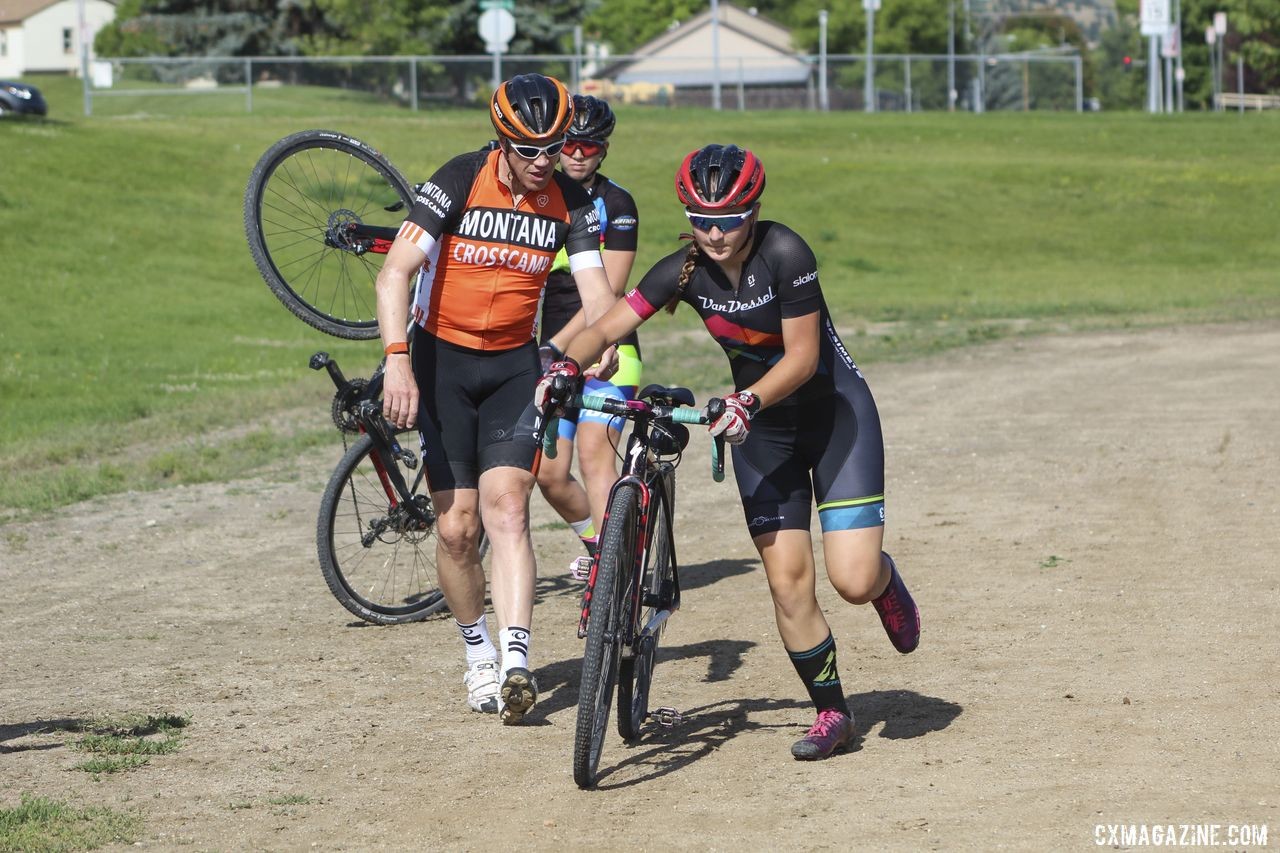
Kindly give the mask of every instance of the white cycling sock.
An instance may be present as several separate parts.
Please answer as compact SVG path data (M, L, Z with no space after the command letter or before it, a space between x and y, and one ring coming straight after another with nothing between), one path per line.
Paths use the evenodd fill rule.
M500 630L500 642L503 651L502 670L503 675L516 667L528 669L528 652L530 640L530 630L522 627L509 627Z
M471 624L464 624L454 620L466 644L466 659L469 666L480 660L496 660L498 656L497 650L493 644L487 629L486 617L482 614L478 620Z

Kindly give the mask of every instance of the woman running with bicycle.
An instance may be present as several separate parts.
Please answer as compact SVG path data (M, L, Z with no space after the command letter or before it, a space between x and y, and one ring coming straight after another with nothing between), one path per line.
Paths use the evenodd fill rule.
M542 458L537 481L545 498L582 540L589 554L594 553L598 531L611 487L618 475L616 449L624 421L595 411L574 409L559 418L558 452L555 458ZM590 96L574 95L574 117L559 157L562 172L586 190L599 214L601 255L611 288L620 296L624 290L636 256L639 214L631 194L598 171L608 152L610 138L617 120L607 101ZM548 277L543 302L539 349L543 369L563 357L563 346L586 326L580 295L571 275L566 254L562 250ZM633 331L618 343L619 369L609 380L588 379L585 393L627 400L635 398L642 371L638 340ZM571 466L575 442L585 487L572 477Z
M816 721L790 751L797 760L822 759L850 745L855 730L836 666L836 644L816 597L816 573L810 534L811 505L816 497L828 578L841 597L853 604L872 602L894 647L904 655L918 647L920 615L891 557L882 551L884 524L883 444L877 410L866 382L838 336L821 293L815 256L803 239L785 225L758 218L766 178L762 162L749 151L733 145L709 145L687 155L676 174L676 191L693 228L692 244L659 261L624 299L570 342L564 359L552 365L538 386L534 402L542 402L555 375L575 377L611 342L620 340L664 307L672 313L682 300L692 305L730 360L735 390L726 400L726 411L709 429L733 445L734 468L749 532L764 564L783 645L817 710Z

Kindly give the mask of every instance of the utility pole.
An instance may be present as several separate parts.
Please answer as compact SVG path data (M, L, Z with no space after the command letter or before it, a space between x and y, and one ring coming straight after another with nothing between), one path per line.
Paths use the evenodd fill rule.
M864 95L864 110L870 113L877 112L875 89L874 21L876 11L880 6L880 0L863 0L863 5L866 15L866 37Z
M78 14L78 22L80 49L80 64L84 102L84 116L91 116L92 108L91 82L89 76L89 60L88 31L85 0L78 0L77 4Z
M1226 12L1216 12L1213 17L1213 29L1216 35L1217 61L1217 91L1219 95L1217 107L1219 111L1225 109L1221 103L1221 97L1224 92L1225 78L1224 68L1225 58L1225 38L1228 28L1228 18Z
M827 51L828 11L824 9L819 11L819 110L826 112L830 110L827 75Z
M948 65L947 70L948 92L948 111L954 113L957 97L955 74L955 5L954 0L950 0L948 7Z
M1177 53L1175 59L1174 75L1176 83L1176 109L1178 113L1182 113L1184 104L1183 91L1183 85L1185 77L1185 72L1183 66L1183 56L1181 6L1181 0L1174 0L1174 17L1177 34Z
M720 67L719 29L718 0L710 0L712 49L713 58L712 105L713 110L718 111L722 109Z

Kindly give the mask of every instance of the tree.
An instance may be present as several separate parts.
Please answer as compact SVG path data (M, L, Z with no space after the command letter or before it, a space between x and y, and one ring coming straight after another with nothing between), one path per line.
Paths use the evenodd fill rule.
M585 35L592 40L604 42L611 47L614 54L627 54L676 25L687 20L708 9L707 0L591 0L581 21Z
M108 56L213 56L286 55L298 53L303 35L324 30L327 25L323 12L312 0L158 0L123 0L112 23L103 28L95 39L95 52Z
M1116 26L1103 31L1098 45L1091 54L1091 61L1095 71L1096 86L1090 89L1098 96L1104 109L1142 109L1146 93L1146 68L1144 40L1138 31L1136 13L1120 14Z
M1182 0L1184 63L1187 74L1185 85L1188 100L1198 101L1207 108L1210 104L1212 88L1209 51L1204 38L1205 28L1212 26L1214 12L1227 12L1229 29L1226 36L1224 80L1228 91L1234 90L1236 83L1236 56L1243 57L1246 68L1246 91L1280 94L1280 0Z

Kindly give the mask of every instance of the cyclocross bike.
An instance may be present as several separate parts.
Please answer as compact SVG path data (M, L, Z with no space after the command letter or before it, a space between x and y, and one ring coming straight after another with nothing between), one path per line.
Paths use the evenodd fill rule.
M348 611L373 624L390 624L418 621L445 610L446 604L438 585L434 536L436 517L417 454L401 446L394 426L384 419L380 399L384 365L380 365L370 379L346 378L330 355L321 351L310 358L311 369L325 369L337 388L330 411L347 449L330 478L321 501L315 536L322 573L331 592ZM482 558L488 549L488 539L481 530L479 548ZM348 445L348 435L360 436Z
M270 289L291 312L315 328L343 339L371 339L378 336L374 281L413 197L409 183L376 149L346 134L314 129L289 136L270 146L253 169L244 198L244 224L252 257ZM331 592L350 612L371 623L390 624L420 620L446 609L435 566L435 513L416 454L401 447L394 427L381 417L382 364L369 379L347 379L333 359L321 351L311 358L310 367L327 371L336 388L331 413L347 447L325 490L317 523L317 544L322 573ZM481 533L480 552L487 550L487 538Z
M675 488L674 475L690 436L685 424L708 424L724 412L723 400L712 398L705 410L692 409L695 397L686 389L649 385L632 402L590 395L575 397L565 405L602 412L634 422L623 456L624 471L611 490L597 550L588 574L578 630L579 637L586 637L579 691L573 755L573 779L582 788L594 786L616 685L618 734L626 741L638 739L643 722L650 717L669 727L680 718L675 709L659 708L650 715L648 703L659 640L669 618L680 607L680 586L673 528ZM555 457L555 417L545 417L542 453ZM711 458L714 480L723 480L723 437L716 437Z

